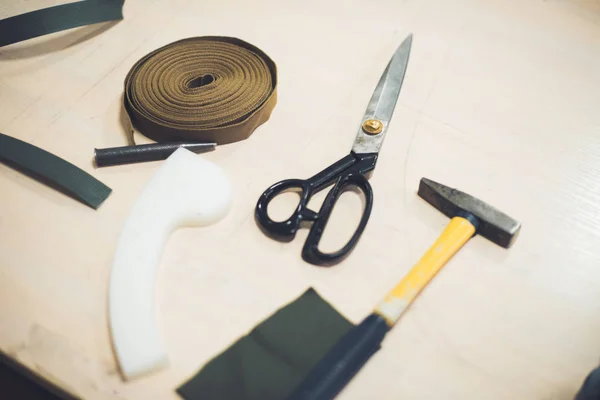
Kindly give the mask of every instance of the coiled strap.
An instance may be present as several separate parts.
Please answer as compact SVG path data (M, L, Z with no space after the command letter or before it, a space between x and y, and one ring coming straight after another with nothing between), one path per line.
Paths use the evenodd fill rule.
M188 38L169 44L150 53L138 61L130 70L125 81L125 106L133 126L146 136L156 141L191 141L214 142L218 144L230 143L248 138L257 127L268 120L276 102L276 65L266 54L256 47L237 38L208 36Z
M86 0L42 9L0 20L0 47L63 30L103 22L123 19L122 8L125 0Z
M28 143L0 133L0 161L32 177L37 180L70 196L95 209L110 195L111 189L81 169L57 156L42 149Z

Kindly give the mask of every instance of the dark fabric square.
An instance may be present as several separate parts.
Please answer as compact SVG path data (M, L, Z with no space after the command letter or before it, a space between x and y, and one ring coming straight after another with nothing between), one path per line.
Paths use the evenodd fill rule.
M306 376L310 370L353 325L340 314L311 288L297 299L279 310L252 330L249 334L241 338L219 355L210 361L193 377L177 389L178 394L186 400L284 400Z

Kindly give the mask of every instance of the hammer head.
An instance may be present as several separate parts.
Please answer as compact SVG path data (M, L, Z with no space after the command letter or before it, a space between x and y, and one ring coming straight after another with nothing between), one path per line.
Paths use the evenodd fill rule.
M470 195L453 188L451 188L426 178L421 178L418 195L447 216L451 218L467 213L475 217L478 223L477 233L485 237L495 243L503 247L508 248L513 244L517 237L521 226L519 222L482 201Z

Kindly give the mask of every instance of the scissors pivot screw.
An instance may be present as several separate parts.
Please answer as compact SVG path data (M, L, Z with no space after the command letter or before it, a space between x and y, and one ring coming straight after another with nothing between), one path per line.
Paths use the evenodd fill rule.
M381 133L383 129L383 124L381 121L374 119L370 119L366 121L363 124L362 128L364 132L371 135L375 135Z

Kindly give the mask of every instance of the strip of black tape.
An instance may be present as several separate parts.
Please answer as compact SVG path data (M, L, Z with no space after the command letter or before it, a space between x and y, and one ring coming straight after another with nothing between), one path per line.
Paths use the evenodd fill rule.
M37 37L81 26L103 22L123 19L122 9L125 0L87 0L46 8L0 20L0 47Z
M24 173L39 181L72 197L93 208L97 209L110 194L112 190L107 186L76 166L55 155L28 143L0 133L0 161L11 167Z

